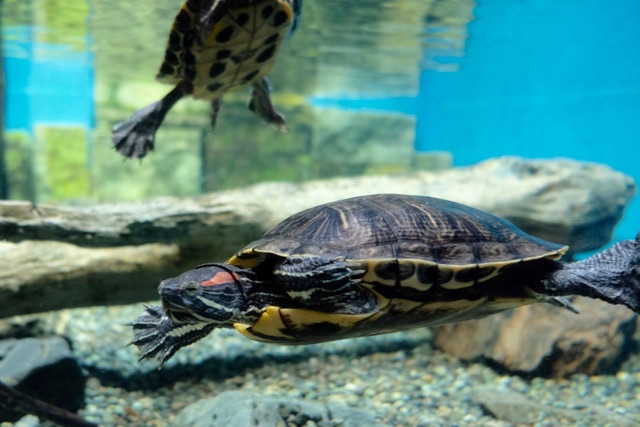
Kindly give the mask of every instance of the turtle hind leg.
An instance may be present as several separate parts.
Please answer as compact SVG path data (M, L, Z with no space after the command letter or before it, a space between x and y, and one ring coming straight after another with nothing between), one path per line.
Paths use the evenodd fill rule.
M221 98L217 98L211 101L210 118L210 127L212 131L214 130L217 122L217 120L221 106Z
M301 257L291 256L282 261L273 271L278 283L282 284L285 292L294 302L297 308L301 308L329 313L358 314L372 312L379 304L375 295L359 284L363 271L359 270L353 270L349 264L343 260L334 257L324 256L307 256Z
M124 156L128 158L143 158L148 152L154 149L155 134L162 123L167 113L180 98L189 93L183 84L178 84L173 90L160 100L139 110L126 120L115 125L112 131L112 141L116 150Z
M608 249L598 253L584 260L566 265L561 269L554 273L543 283L541 292L550 295L578 295L602 300L614 304L621 304L640 314L640 232L634 240L627 240L619 242Z
M276 111L271 100L269 84L266 79L263 79L258 82L254 83L248 107L253 113L268 123L274 124L280 131L286 131L287 129L284 117Z

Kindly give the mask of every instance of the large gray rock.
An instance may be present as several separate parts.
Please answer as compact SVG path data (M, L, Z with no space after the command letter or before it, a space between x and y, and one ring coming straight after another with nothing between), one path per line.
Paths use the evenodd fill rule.
M525 160L517 158L499 158L469 167L399 176L378 176L335 179L302 183L265 183L242 189L208 194L193 198L160 198L144 202L80 207L61 207L39 206L36 211L29 203L0 201L0 235L4 241L0 248L0 257L10 267L0 269L0 317L83 305L132 303L156 298L157 281L202 263L225 260L236 251L291 214L315 205L348 197L381 192L430 195L460 202L506 217L528 232L544 239L571 245L573 251L594 250L608 242L636 188L632 179L605 166L568 160ZM54 291L56 298L43 298L46 290ZM74 251L60 242L82 247ZM26 299L24 295L41 296ZM159 244L151 248L141 245Z
M176 427L279 427L283 426L294 427L303 427L313 425L320 427L384 427L372 414L365 411L351 408L345 405L335 402L322 403L289 398L242 391L226 391L215 397L201 400L188 406L180 412L173 424Z
M78 363L71 351L69 345L63 338L54 336L41 338L7 339L0 341L0 381L5 384L38 399L69 410L75 412L84 405L84 391L85 379ZM0 420L19 419L20 414L0 408Z
M568 402L575 407L564 407L533 401L528 397L512 390L502 390L485 387L480 387L474 392L473 400L482 407L485 412L500 420L517 425L536 425L542 421L546 425L616 426L623 427L638 427L638 419L631 415L619 414L604 406L593 404L587 401L576 401Z

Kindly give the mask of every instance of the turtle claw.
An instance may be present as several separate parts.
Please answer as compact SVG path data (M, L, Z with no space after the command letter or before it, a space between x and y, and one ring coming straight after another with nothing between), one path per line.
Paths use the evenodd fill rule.
M162 123L167 113L179 99L181 99L189 90L189 86L181 83L160 100L137 111L128 119L115 125L112 130L112 141L116 150L126 158L144 158L148 152L154 149L156 132Z
M580 314L580 310L568 299L564 297L543 295L544 294L536 294L535 296L538 301L547 303L553 305L557 307L563 308L576 314Z
M134 334L133 338L127 345L134 345L139 348L141 355L139 361L155 358L159 363L159 369L181 348L201 339L213 331L215 324L200 323L194 324L177 323L171 320L164 312L160 306L149 305L145 304L145 312L131 323Z
M153 119L151 115L154 111L155 103L142 109L135 113L128 119L115 125L112 130L112 141L116 150L126 158L144 158L148 152L154 150L155 133L161 122Z

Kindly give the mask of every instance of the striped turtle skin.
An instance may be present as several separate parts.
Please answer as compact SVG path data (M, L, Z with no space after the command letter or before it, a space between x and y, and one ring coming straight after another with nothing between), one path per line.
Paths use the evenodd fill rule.
M305 344L393 332L412 328L478 318L511 308L542 301L577 311L563 296L582 295L601 299L640 311L640 253L638 240L623 242L606 251L576 263L559 262L567 247L530 236L506 220L459 203L428 197L391 194L381 194L347 199L315 207L291 216L222 264L207 264L162 282L159 287L163 308L151 306L133 323L134 335L133 343L139 347L143 358L157 358L162 364L179 349L200 339L217 328L234 328L250 339L278 344Z
M247 87L253 88L248 106L258 117L282 130L286 130L285 120L275 109L271 101L269 85L265 77L273 68L278 54L284 43L294 32L301 12L302 0L186 0L175 17L169 36L163 62L156 77L158 81L174 85L174 89L160 100L135 112L130 118L113 126L112 141L117 151L127 158L141 158L154 149L156 132L161 125L167 113L179 99L190 94L193 98L210 101L212 106L211 124L214 128L220 107L221 99L225 93Z

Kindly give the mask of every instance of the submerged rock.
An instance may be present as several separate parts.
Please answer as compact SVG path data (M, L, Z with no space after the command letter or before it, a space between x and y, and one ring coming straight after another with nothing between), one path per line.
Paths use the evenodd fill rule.
M62 337L55 337L41 338L7 339L0 341L0 381L7 385L38 399L69 410L75 412L84 405L84 391L85 379L78 363L71 351L68 343ZM18 419L20 414L4 410L0 406L0 420Z
M294 427L312 426L325 427L357 427L361 426L376 427L384 427L382 423L378 422L373 415L365 411L351 408L345 405L332 401L325 403L315 402L281 396L277 396L241 391L226 391L213 398L204 399L190 405L181 411L173 424L176 427L279 427L283 426Z
M570 402L575 407L562 407L535 402L526 396L511 390L498 390L487 387L477 388L472 399L484 409L487 413L500 420L519 425L533 425L542 421L546 425L606 425L624 427L630 427L637 426L637 420L625 415L619 414L602 405L590 404L586 402Z
M536 304L501 313L482 319L451 324L433 328L435 346L450 354L465 360L486 359L510 371L540 376L567 378L576 373L592 375L616 372L621 362L631 349L638 316L627 308L585 298L576 298L574 303L580 311L580 315L546 304Z

